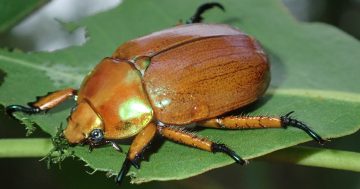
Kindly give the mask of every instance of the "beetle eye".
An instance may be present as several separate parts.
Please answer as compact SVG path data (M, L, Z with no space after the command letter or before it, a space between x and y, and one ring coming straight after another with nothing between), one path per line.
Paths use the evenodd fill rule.
M96 129L92 130L89 136L89 139L94 143L98 143L102 141L104 137L103 131L100 129Z

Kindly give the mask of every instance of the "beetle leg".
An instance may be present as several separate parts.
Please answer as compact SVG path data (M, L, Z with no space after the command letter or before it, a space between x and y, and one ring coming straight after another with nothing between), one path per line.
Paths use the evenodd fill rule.
M112 141L106 141L111 144L113 148L119 152L123 152L123 150L121 148L116 142Z
M114 149L119 152L123 152L121 148L116 142L108 140L103 140L102 142L98 143L85 142L84 145L87 144L89 145L89 152L92 152L94 148L96 148L106 145L111 144Z
M223 11L225 11L225 9L222 4L215 2L211 2L213 3L207 3L200 5L194 15L189 19L186 22L186 24L199 23L201 23L203 19L203 17L201 15L206 11L214 7L218 7L219 8Z
M322 144L326 141L315 132L302 122L289 116L293 113L293 111L283 116L278 117L258 116L230 116L221 118L217 118L206 120L207 121L198 122L199 125L205 127L219 128L232 129L245 129L266 128L285 128L288 126L296 127L304 131L316 141L321 144Z
M127 154L127 156L125 160L119 173L115 179L115 180L119 185L129 170L131 163L135 168L139 169L140 167L139 163L140 163L142 153L150 143L151 141L154 137L156 133L157 129L155 124L151 122L139 133L137 134L132 143Z
M6 107L6 112L10 115L15 112L21 112L29 114L33 114L38 113L42 111L48 110L58 105L63 102L68 98L74 96L76 96L77 92L77 90L70 88L62 90L56 91L40 98L38 98L36 102L30 103L29 104L30 107L26 107L21 105L10 105Z
M314 131L311 129L304 123L298 120L293 118L290 115L295 111L291 111L285 115L280 117L282 127L287 128L285 127L290 126L298 128L304 131L316 141L320 144L324 144L326 141L319 135Z
M232 150L227 147L226 145L213 142L205 138L202 138L191 133L187 132L176 127L166 126L158 126L157 128L160 134L164 137L173 141L190 146L207 151L212 152L222 152L228 155L238 163L242 165L247 163L247 161L243 159Z

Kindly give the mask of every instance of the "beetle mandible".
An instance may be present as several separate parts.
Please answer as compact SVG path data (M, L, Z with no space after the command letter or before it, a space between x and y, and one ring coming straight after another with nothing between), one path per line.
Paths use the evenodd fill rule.
M138 169L142 152L155 136L159 135L170 140L190 146L211 152L223 152L240 164L246 164L245 160L224 144L217 143L180 129L190 124L196 124L197 126L224 129L261 128L285 128L291 126L301 129L321 144L325 141L322 138L302 122L290 117L291 112L283 116L276 117L262 116L224 116L225 113L238 109L255 101L263 95L268 87L270 80L269 62L264 51L258 42L252 37L230 26L221 24L203 24L201 15L207 10L213 7L224 8L220 3L206 3L199 7L194 15L185 24L153 33L149 35L132 40L122 45L109 57L103 59L85 78L79 90L69 88L51 93L39 99L28 107L17 105L6 106L7 113L11 114L16 111L33 114L48 110L60 104L70 97L77 97L76 107L72 111L68 119L68 124L63 133L66 140L72 144L87 143L90 149L106 144L112 144L114 148L119 149L114 140L127 138L135 136L119 173L116 177L116 182L120 183L132 165Z

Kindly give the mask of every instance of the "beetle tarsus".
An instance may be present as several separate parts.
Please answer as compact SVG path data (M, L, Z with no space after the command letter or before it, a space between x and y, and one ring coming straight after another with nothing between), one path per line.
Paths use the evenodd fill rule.
M90 153L92 152L95 147L95 146L90 143L89 144L89 148L88 149Z
M243 159L232 150L230 149L224 144L213 143L211 147L213 153L214 152L221 152L225 153L231 157L231 158L235 160L235 162L240 164L243 165L247 164L249 162Z
M202 22L203 18L201 15L206 11L214 7L218 7L219 8L223 11L225 11L225 9L222 4L215 2L211 2L213 3L206 3L202 5L199 7L198 8L196 12L190 19L186 21L186 24L198 23Z
M120 171L116 177L115 180L116 183L120 185L123 179L124 179L130 168L131 162L127 157L123 163L122 167Z
M13 113L16 112L22 112L28 114L35 114L41 112L40 108L34 107L27 107L19 105L10 105L6 107L6 111L8 115L13 116Z
M138 155L134 160L131 160L131 164L137 169L140 169L140 160L139 162L140 158Z
M285 127L290 126L298 128L304 131L316 141L320 144L323 144L327 141L322 138L322 137L312 130L304 123L298 120L291 117L291 114L295 112L293 110L285 115L280 117L282 126Z

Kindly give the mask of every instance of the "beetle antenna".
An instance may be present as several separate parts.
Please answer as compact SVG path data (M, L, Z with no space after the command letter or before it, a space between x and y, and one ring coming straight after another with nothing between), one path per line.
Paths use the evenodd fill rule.
M285 115L280 117L282 126L284 127L289 126L295 127L300 129L304 131L316 141L321 144L324 144L326 141L319 135L311 129L304 123L298 120L293 118L290 115L295 112L293 110Z
M203 17L201 15L208 10L214 7L217 7L223 11L225 11L225 9L222 4L215 2L211 2L213 3L207 3L200 5L194 15L188 20L187 19L186 24L199 23L201 23L203 19Z

